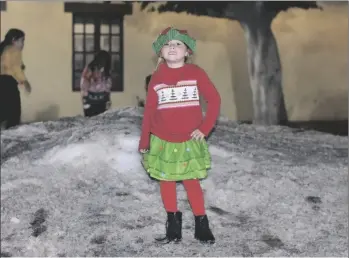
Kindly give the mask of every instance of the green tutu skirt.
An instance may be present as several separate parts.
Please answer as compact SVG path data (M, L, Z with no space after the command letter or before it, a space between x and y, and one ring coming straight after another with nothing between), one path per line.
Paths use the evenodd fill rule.
M142 164L151 177L155 179L167 181L179 181L191 179L202 179L207 177L207 171L211 166L211 158L208 150L208 146L205 140L191 140L180 143L174 143L163 140L151 134L149 153L143 154Z

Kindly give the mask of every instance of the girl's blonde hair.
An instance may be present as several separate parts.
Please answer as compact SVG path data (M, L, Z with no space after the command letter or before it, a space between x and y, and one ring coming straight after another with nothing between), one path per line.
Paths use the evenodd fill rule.
M159 66L163 61L164 63L164 59L160 56L159 55L157 62L157 63L153 72L153 73L157 71Z

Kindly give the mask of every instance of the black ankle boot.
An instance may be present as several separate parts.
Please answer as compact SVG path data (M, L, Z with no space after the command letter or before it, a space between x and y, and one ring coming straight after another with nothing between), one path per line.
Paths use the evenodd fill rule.
M162 242L166 242L166 243L174 241L177 242L181 240L182 238L182 213L178 211L179 212L167 212L166 230L166 234L165 237L160 238L156 238L157 241Z
M195 216L195 239L199 240L199 241L212 244L215 243L215 239L209 227L209 223L208 220L207 215L202 215L204 216Z

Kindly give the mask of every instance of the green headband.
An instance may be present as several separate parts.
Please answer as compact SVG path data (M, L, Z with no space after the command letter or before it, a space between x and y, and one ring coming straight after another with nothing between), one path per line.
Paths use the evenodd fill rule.
M163 34L159 35L155 42L153 43L152 47L156 54L159 54L164 45L168 42L172 40L178 40L186 44L191 51L194 52L196 48L196 39L192 38L187 34L182 33L176 29L172 28L170 28L166 34Z

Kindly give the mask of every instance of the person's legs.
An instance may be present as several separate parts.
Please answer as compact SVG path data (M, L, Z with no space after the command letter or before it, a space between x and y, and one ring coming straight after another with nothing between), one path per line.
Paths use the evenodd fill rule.
M194 237L200 241L208 243L214 243L215 239L209 226L209 222L205 211L204 202L204 198L202 189L199 180L195 179L193 180L187 180L183 181L184 186L187 192L189 202L190 202L195 219L195 230Z
M96 104L95 111L95 115L98 115L104 113L106 110L106 103L99 103L101 104Z
M155 239L158 241L164 242L179 241L182 239L182 214L177 208L176 181L160 181L160 191L164 206L167 213L166 229L166 233L165 237Z
M3 85L0 86L5 88L3 93L4 102L6 106L3 114L2 115L6 121L6 126L7 130L8 128L16 126L20 124L21 112L21 105L20 94L17 81L11 76L6 76L4 80L2 81Z
M84 113L84 116L87 117L91 117L91 113L92 115L91 111L91 107L87 108L85 108L83 109Z
M21 106L20 93L18 89L15 89L17 90L13 93L12 100L11 110L9 112L9 116L7 122L6 128L8 128L16 126L20 124L21 114Z
M1 127L2 123L6 121L7 119L8 97L7 98L8 87L6 84L6 78L4 75L0 75L0 113L0 125Z
M207 214L205 213L204 198L203 193L199 180L195 179L192 180L184 180L183 183L185 189L187 193L188 199L191 206L193 212L195 216L199 216Z
M160 191L162 199L166 212L177 212L177 197L176 182L174 181L160 181Z
M90 104L90 107L86 109L84 109L84 114L86 117L90 117L98 115L106 111L106 104L104 103L100 103L102 104Z

